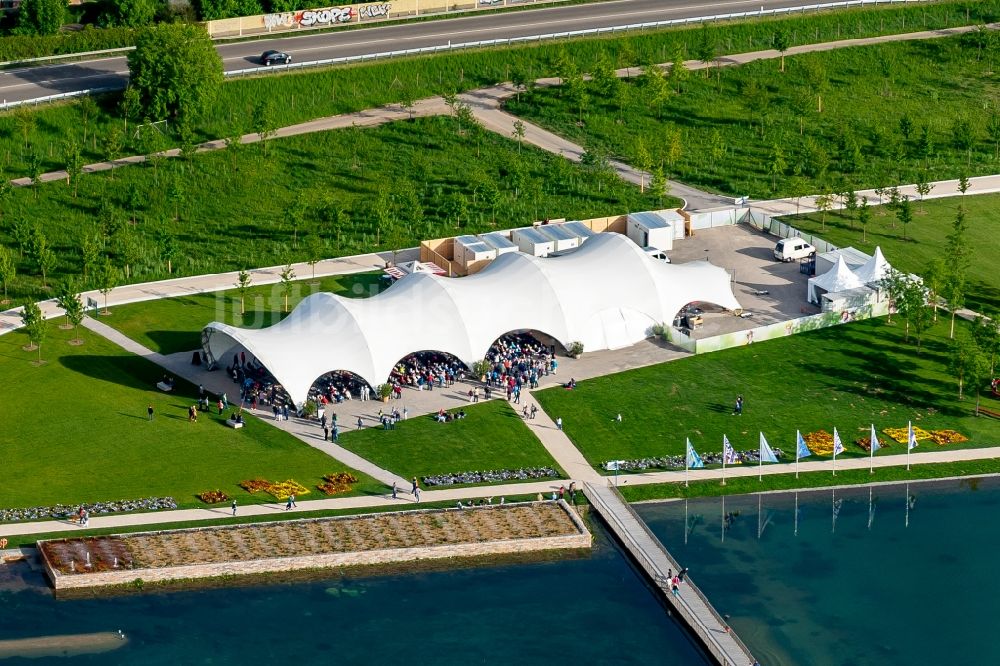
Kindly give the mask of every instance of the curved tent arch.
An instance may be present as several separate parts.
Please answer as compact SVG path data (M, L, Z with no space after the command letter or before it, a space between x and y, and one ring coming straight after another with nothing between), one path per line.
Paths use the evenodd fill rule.
M298 405L304 401L316 376L316 368L346 370L357 374L372 386L385 382L397 362L417 350L435 350L455 357L470 369L503 334L530 329L544 332L565 347L579 340L588 351L626 347L648 337L649 325L671 321L684 305L693 301L710 302L732 311L740 308L732 292L729 272L704 260L676 266L649 258L641 249L621 234L601 233L570 254L544 259L518 253L505 254L476 275L457 279L422 273L410 274L379 295L361 300L324 293L308 296L286 319L267 329L248 330L213 321L203 332L203 345L211 359L224 358L234 345L242 345L267 367Z

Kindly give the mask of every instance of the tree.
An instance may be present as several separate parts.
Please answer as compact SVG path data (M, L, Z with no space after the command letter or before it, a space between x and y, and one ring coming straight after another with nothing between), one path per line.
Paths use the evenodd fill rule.
M652 167L652 157L642 137L638 137L636 141L634 164L639 171L640 179L640 192L644 192L644 180L645 176Z
M672 171L680 160L683 153L683 138L680 129L672 126L667 129L665 146L666 152L666 161Z
M578 115L578 120L582 122L584 114L589 105L589 95L587 91L587 87L581 74L574 70L564 81L564 85L569 100L577 107Z
M525 136L525 124L519 119L514 121L512 136L518 141L518 152L520 155L523 140Z
M9 304L8 293L8 288L10 284L14 279L16 275L16 260L13 251L0 244L0 281L3 287L3 299L0 303L5 304Z
M947 281L947 268L943 260L939 258L935 258L930 264L923 277L924 283L928 291L928 298L933 307L933 316L935 323L937 320L937 314L941 296L943 290Z
M64 0L22 0L19 6L18 15L18 31L26 34L53 35L57 33L65 22L68 3Z
M993 377L995 373L997 356L1000 351L1000 324L994 312L992 317L977 315L973 322L971 333L973 339L980 350L988 359L989 371L989 377Z
M777 178L783 176L787 167L787 163L785 158L784 151L779 143L773 144L771 153L769 159L768 171L771 176L772 182L772 190L776 189L776 184Z
M673 86L675 93L680 94L682 91L682 84L689 78L690 72L686 67L681 49L678 47L674 50L674 54L669 72L669 81Z
M714 34L708 24L703 23L699 34L698 41L695 47L695 54L696 58L705 64L705 78L709 78L710 72L709 67L717 56L717 46Z
M37 117L36 112L31 109L25 104L16 108L14 112L14 121L22 137L25 149L30 148L30 142L31 134L35 128L37 121Z
M503 194L493 179L485 179L477 188L477 194L482 198L484 205L490 210L491 225L496 225L496 212L503 202Z
M311 284L315 286L317 284L315 272L317 264L322 260L324 251L324 245L321 236L315 230L306 237L306 244L307 262L311 269L312 273Z
M914 152L915 156L923 161L924 170L927 168L927 162L933 150L933 144L930 135L930 126L924 125L917 140Z
M245 314L245 297L251 285L252 278L248 271L244 270L240 270L238 274L238 280L235 285L240 296L241 316Z
M783 74L785 71L785 53L790 46L790 39L787 32L784 28L780 28L773 33L772 42L772 46L780 55L780 70Z
M284 304L284 311L285 313L289 312L288 300L293 290L293 282L296 276L291 264L287 264L282 270L280 274Z
M851 228L853 229L854 221L858 210L859 204L857 193L851 188L849 188L841 194L841 198L844 208L847 212Z
M129 85L123 92L119 104L119 109L122 115L124 122L124 131L127 135L128 129L128 120L138 118L142 107L142 98L140 92L135 86Z
M868 200L866 196L862 196L858 211L858 215L859 223L862 229L863 235L863 242L866 242L866 234L867 226L871 220L871 212L868 204Z
M971 253L966 236L967 228L964 210L960 207L952 226L952 232L947 235L945 253L945 277L942 290L942 296L947 302L951 320L949 337L954 340L954 323L956 312L964 306L967 283L967 272L971 262Z
M161 259L167 263L168 274L172 274L172 260L178 250L177 242L174 235L164 230L158 232L156 239L156 245Z
M152 24L159 6L157 0L109 0L104 4L105 10L101 17L101 23L105 25L138 28L144 27Z
M650 182L650 193L657 198L658 202L662 205L663 201L669 192L669 183L661 166L657 166L652 172Z
M447 219L454 220L456 229L461 227L461 223L468 215L468 201L465 195L460 192L455 192L448 196L443 205L443 212Z
M909 141L913 133L914 125L912 118L908 114L904 113L900 118L898 122L899 129L904 141Z
M961 194L964 196L968 190L970 186L970 182L968 177L964 174L959 177L958 182L958 188Z
M913 221L913 213L909 197L904 195L900 199L896 211L896 217L902 225L903 233L903 239L907 239L907 225Z
M75 140L71 139L64 142L63 147L63 155L65 166L67 185L72 185L73 189L73 198L77 197L78 186L79 178L82 172L83 162L80 146Z
M834 198L832 194L821 194L815 198L815 205L817 210L821 212L821 228L825 233L825 221L827 213L833 208Z
M670 94L670 88L663 71L661 67L653 62L645 66L642 74L640 80L644 92L648 106L657 108L658 112L658 117L662 117L662 112L663 106Z
M85 309L80 295L74 287L70 293L70 297L60 305L64 310L67 318L74 331L75 337L69 341L72 344L79 345L83 342L77 333L85 315Z
M21 318L26 332L29 338L31 350L37 349L38 353L38 357L37 364L41 365L41 347L47 332L47 325L44 317L38 304L27 299L22 306Z
M952 341L948 359L949 369L958 381L958 395L960 400L964 399L963 392L965 384L969 383L976 387L977 397L979 390L979 386L985 378L988 367L988 359L973 341L962 336Z
M84 282L86 282L91 272L96 272L98 265L98 261L103 250L103 242L101 236L96 233L85 232L81 235L79 243L80 251L82 259L82 270Z
M222 62L208 33L201 26L179 23L165 23L148 28L139 33L135 48L128 56L131 86L137 88L146 115L154 119L182 118L188 121L198 117L216 95L223 81Z
M186 181L183 175L175 173L171 179L170 184L168 188L167 195L169 199L173 204L174 208L174 220L179 222L180 218L179 211L183 208L183 204L186 197Z
M143 256L143 248L139 238L136 232L130 228L123 228L115 234L113 239L115 252L117 253L123 265L126 280L130 281L136 271L134 270Z
M56 290L56 302L59 307L64 310L64 314L69 322L69 310L72 309L72 300L79 300L79 295L75 289L71 280L60 283Z
M987 130L994 143L995 151L994 159L996 160L1000 159L1000 113L994 112L987 122Z
M929 182L926 173L924 171L916 181L915 188L919 196L919 200L922 204L924 199L933 189L934 185ZM923 207L921 204L920 210L921 214L925 212Z
M118 128L111 128L103 143L105 161L113 164L121 155L124 147L123 134ZM110 171L110 179L114 181L115 171L113 167Z
M267 152L269 139L275 136L277 129L277 124L271 103L269 98L258 100L254 107L251 116L251 127L255 133L257 133L263 145L264 156L267 157Z
M32 241L32 257L39 269L42 279L42 287L47 289L47 276L56 265L57 257L50 244L40 227L36 227Z
M816 96L816 113L823 113L823 94L829 86L829 78L826 70L823 66L822 62L817 59L811 58L803 62L806 80L812 93Z
M99 292L104 296L104 310L100 313L103 315L110 315L108 308L108 297L112 290L118 286L120 278L120 274L118 270L112 263L110 257L105 256L104 260L99 269L97 276L97 283Z
M245 147L243 143L243 130L241 126L234 124L230 131L229 135L224 139L225 153L229 156L234 176L239 169L239 157Z

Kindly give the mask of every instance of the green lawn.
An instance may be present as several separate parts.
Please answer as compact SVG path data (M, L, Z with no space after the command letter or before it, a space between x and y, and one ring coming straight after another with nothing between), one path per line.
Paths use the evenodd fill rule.
M536 394L548 414L564 418L566 432L592 465L609 460L683 454L687 436L700 453L721 451L724 433L738 450L758 448L758 431L763 431L772 447L781 447L793 460L796 429L804 433L837 427L848 451L843 456L867 456L853 441L867 434L871 422L881 428L905 427L910 420L924 429L956 429L971 439L965 446L984 446L1000 444L1000 421L972 417L975 397L957 401L957 382L947 374L947 323L942 321L926 334L920 355L913 344L903 342L902 326L881 318L801 334L580 382L576 390L549 389ZM732 415L736 394L745 395L744 416ZM905 446L892 442L879 453L903 453ZM931 442L922 442L915 453L939 448ZM618 411L624 416L621 425L612 420ZM984 402L1000 407L991 397L983 397Z
M461 472L548 466L560 471L557 464L505 400L494 400L471 406L457 402L454 411L460 407L466 410L467 418L449 423L437 423L430 414L400 422L394 432L371 427L360 431L345 429L340 438L341 445L368 460L405 478ZM387 407L397 406L391 401Z
M375 128L334 131L270 141L268 146L247 146L236 156L224 151L195 155L189 162L178 159L81 177L75 198L73 187L61 181L14 191L0 220L0 243L23 253L12 295L52 295L41 287L41 272L21 231L40 223L57 259L48 273L49 282L84 275L84 238L96 239L118 268L129 265L131 283L167 278L171 247L174 275L195 275L415 246L419 240L524 225L543 218L582 219L653 208L658 201L611 174L596 175L558 156L519 146L509 138L479 130L459 132L454 119L440 117L397 122ZM87 284L93 284L94 265L89 267Z
M618 486L624 497L631 502L660 499L741 494L767 491L818 488L843 485L858 485L876 482L917 480L963 476L1000 474L1000 458L946 463L912 464L910 471L904 466L877 468L873 475L867 470L840 470L835 477L831 472L817 472L801 473L797 480L794 473L766 476L760 481L755 477L731 477L724 487L718 480L694 481L686 488L683 482L631 486L623 485Z
M219 321L243 327L262 328L275 324L285 317L283 286L279 284L253 287L247 292L245 313L241 316L239 293L235 289L219 292L141 302L111 308L112 315L100 319L134 340L155 351L166 354L197 349L201 347L201 330L211 321ZM318 278L315 286L310 279L295 282L288 300L288 309L292 309L306 296L321 291L331 292L354 297L365 297L376 294L380 287L380 273L362 273Z
M971 254L967 306L981 312L1000 310L1000 280L994 263L1000 254L1000 238L996 231L1000 222L1000 194L979 195L913 202L914 221L904 231L895 214L883 207L874 207L870 222L864 232L845 210L828 213L824 225L820 213L782 218L787 223L805 232L816 234L840 247L853 246L870 254L876 245L881 247L888 261L899 270L924 275L934 258L945 258L946 237L950 233L960 204L965 207L968 226L967 239Z
M762 198L853 187L860 188L914 182L920 173L930 181L998 172L997 137L987 132L988 120L996 115L995 99L1000 90L989 62L967 36L843 49L785 58L785 73L780 73L777 59L718 69L706 78L702 72L689 72L686 81L668 85L671 92L662 104L651 97L656 88L643 84L640 76L625 85L625 102L596 79L576 87L588 94L583 105L573 86L539 90L507 104L512 112L542 124L567 137L635 164L642 164L640 142L654 164L662 164L667 174L685 183L739 196ZM905 136L901 124L905 115L913 129ZM924 127L929 129L929 143L923 146L920 138ZM819 109L817 90L822 94L822 113Z
M244 504L268 501L267 497L249 495L237 486L241 480L260 477L276 480L294 479L313 490L306 498L323 497L315 487L323 475L346 469L325 454L252 417L239 432L226 427L217 416L201 415L197 423L187 422L187 407L194 403L192 387L181 385L177 394L162 394L153 386L163 372L149 362L125 352L87 331L82 331L85 344L77 347L66 344L73 335L50 325L48 340L42 351L46 364L37 368L31 363L36 353L21 350L27 339L19 332L0 336L0 404L4 405L5 427L0 435L0 450L4 451L3 479L0 488L0 507L22 507L170 495L182 506L205 506L193 495L217 488ZM361 482L354 488L357 494L385 492L381 484L355 471ZM146 405L153 404L156 413L153 423L146 420Z

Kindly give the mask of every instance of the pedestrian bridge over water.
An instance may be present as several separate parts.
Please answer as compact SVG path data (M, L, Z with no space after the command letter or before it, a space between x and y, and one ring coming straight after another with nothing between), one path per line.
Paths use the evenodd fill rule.
M639 565L661 592L670 605L693 631L717 662L725 666L747 666L757 663L752 654L690 579L686 576L677 596L673 595L667 573L680 571L680 566L614 487L608 484L584 482L583 489L586 497Z

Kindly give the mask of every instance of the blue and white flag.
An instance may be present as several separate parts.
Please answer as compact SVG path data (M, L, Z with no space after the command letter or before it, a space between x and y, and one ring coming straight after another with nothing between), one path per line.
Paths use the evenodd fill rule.
M760 460L764 462L777 463L778 461L777 457L769 445L762 432L760 432L759 439L760 455Z
M912 422L908 422L908 450L911 450L917 447L918 445L917 439L914 430L912 426Z
M796 460L811 456L812 452L807 445L804 439L801 435L800 431L797 431L797 439Z
M703 468L704 464L700 456L695 450L688 439L687 441L686 462L687 467L693 469Z
M882 448L878 440L876 431L872 423L870 434L870 450L873 455L876 452L881 448Z
M833 436L833 453L834 457L838 454L844 452L844 448L843 444L836 427L835 426Z
M724 435L723 445L724 443L723 458L725 464L737 464L739 461L736 453L726 435Z

